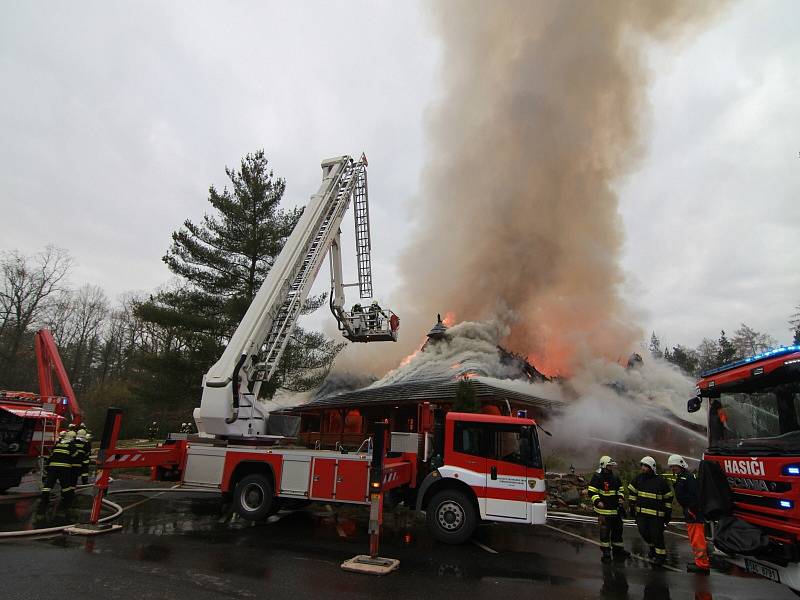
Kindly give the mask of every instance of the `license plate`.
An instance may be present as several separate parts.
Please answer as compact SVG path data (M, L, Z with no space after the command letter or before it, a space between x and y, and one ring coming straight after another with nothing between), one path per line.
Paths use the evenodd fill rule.
M773 568L749 559L745 559L745 566L747 571L764 577L776 582L780 583L779 572Z

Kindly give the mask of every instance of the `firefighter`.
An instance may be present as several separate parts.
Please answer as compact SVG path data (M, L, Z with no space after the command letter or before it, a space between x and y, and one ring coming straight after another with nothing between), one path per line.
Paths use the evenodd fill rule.
M687 571L704 574L709 574L710 566L705 535L704 518L699 508L698 489L696 478L688 469L688 465L682 456L673 453L668 460L668 464L676 477L675 486L675 495L684 512L684 517L695 562L687 564Z
M61 493L64 509L69 508L74 497L75 483L73 473L73 463L76 452L75 440L75 432L67 431L63 437L53 448L47 461L46 476L42 487L41 502L40 506L41 510L45 510L49 502L50 494L55 484L59 483L61 487Z
M77 432L73 440L74 450L72 457L73 482L75 486L81 477L84 465L84 461L87 457L87 453L85 439L86 430L82 428L77 431Z
M664 564L666 557L666 551L664 539L664 530L671 518L671 507L674 494L666 480L656 473L656 462L651 456L645 456L640 460L641 472L628 487L630 508L635 518L640 534L649 547L648 557L653 559L655 565L660 566Z
M631 555L625 550L622 536L624 511L623 503L625 495L623 484L618 476L613 473L613 468L618 464L609 456L602 456L599 460L599 467L589 483L588 490L601 530L600 538L602 553L601 561L608 564L612 559L612 550L614 560L624 560Z
M77 483L79 477L83 485L88 484L89 467L91 448L91 443L89 439L89 434L85 428L81 428L77 432L75 443L77 449L75 482Z
M155 420L150 426L148 430L148 435L150 440L155 440L158 436L158 428L159 430L158 424Z

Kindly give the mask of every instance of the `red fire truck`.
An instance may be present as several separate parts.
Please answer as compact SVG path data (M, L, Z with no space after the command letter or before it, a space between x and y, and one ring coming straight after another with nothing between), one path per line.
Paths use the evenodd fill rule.
M98 459L98 487L104 491L112 469L151 467L152 479L178 482L189 489L215 489L231 500L238 515L249 520L261 520L278 511L285 501L303 501L371 505L371 493L377 489L394 503L402 501L413 508L426 512L428 528L434 537L446 543L460 543L470 538L480 520L542 525L546 520L546 497L544 473L535 422L529 418L435 411L428 402L419 406L419 433L391 432L385 443L372 445L368 438L357 452L313 450L252 439L230 440L175 434L158 448L122 449L115 447L122 411L110 409ZM370 479L370 468L380 459L382 476L377 486Z
M35 333L35 349L38 369L39 393L8 391L0 391L0 493L19 485L24 474L35 468L40 457L47 456L55 443L57 434L68 422L81 423L81 412L60 357L50 330L42 329ZM56 395L53 380L54 372L63 395Z
M718 462L726 476L733 496L735 516L760 528L770 539L769 547L755 556L733 556L730 560L749 571L782 583L794 590L800 590L800 345L779 348L703 373L697 387L697 397L689 401L689 411L694 412L700 408L704 398L708 400L708 422L709 444L703 459Z

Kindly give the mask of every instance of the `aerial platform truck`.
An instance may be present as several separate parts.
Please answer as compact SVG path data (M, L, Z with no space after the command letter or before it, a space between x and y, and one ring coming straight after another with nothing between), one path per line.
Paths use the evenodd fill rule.
M294 446L273 427L265 404L258 400L261 383L272 378L326 252L331 261L331 309L344 338L354 342L397 341L399 319L394 313L373 303L367 308L345 310L339 227L352 198L355 206L355 232L358 284L361 299L372 298L372 286L366 160L342 156L322 161L322 181L219 360L205 374L200 406L193 412L199 435L173 435L157 449L120 449L115 445L122 417L120 410L110 408L98 458L99 475L92 518L96 523L111 469L150 466L153 479L176 481L187 488L216 490L230 499L240 517L256 521L272 515L287 501L317 501L370 506L371 556L376 554L384 496L426 512L430 532L441 541L457 544L469 538L480 520L541 525L546 520L545 481L535 422L524 417L445 413L428 402L418 406L418 432L388 432L386 423L376 423L374 433L356 452L306 449Z
M56 441L59 431L70 423L80 425L82 414L51 332L45 328L35 332L34 340L39 386L39 393L11 391L0 391L0 493L19 485L24 475L34 469L42 458L48 456ZM54 373L62 394L57 396L53 377Z
M689 412L697 412L706 402L708 414L708 446L703 459L717 464L727 482L733 504L733 515L759 529L768 542L764 547L746 555L729 552L725 559L749 571L785 585L800 595L800 345L781 347L702 373L696 389L696 396L688 401ZM711 528L717 534L717 524Z

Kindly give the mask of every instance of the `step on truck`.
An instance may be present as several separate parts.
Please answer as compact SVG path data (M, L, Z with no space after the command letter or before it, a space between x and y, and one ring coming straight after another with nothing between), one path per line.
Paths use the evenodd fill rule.
M703 459L718 464L724 474L731 491L735 516L760 529L769 539L768 545L754 554L746 556L729 554L726 558L746 570L786 585L800 595L800 345L778 348L702 373L696 389L696 396L688 401L689 412L696 412L705 404L708 417L708 446Z

